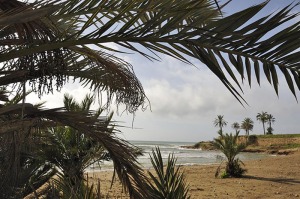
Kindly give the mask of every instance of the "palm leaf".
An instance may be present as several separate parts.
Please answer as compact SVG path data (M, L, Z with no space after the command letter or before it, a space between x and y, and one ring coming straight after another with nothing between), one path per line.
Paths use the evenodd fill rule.
M148 182L148 188L153 199L185 199L189 198L188 193L189 189L185 182L184 174L181 172L179 167L176 167L176 159L173 154L169 156L166 165L164 165L161 153L159 147L154 150L156 151L152 150L152 156L149 156L154 169L155 173L148 171L148 173L152 182Z
M268 79L278 93L276 73L276 68L285 68L299 79L299 52L294 51L300 47L298 39L299 29L299 22L281 30L272 37L264 37L278 26L294 19L298 14L291 14L294 5L287 6L275 13L263 17L255 21L251 19L268 4L267 2L251 7L227 17L219 19L217 10L212 7L213 1L201 1L191 0L187 1L173 0L167 0L155 2L133 1L122 0L117 3L113 1L101 1L97 3L91 1L70 1L55 13L46 15L41 20L46 24L47 19L58 27L62 28L62 22L73 26L72 33L63 40L31 46L30 50L17 46L5 50L0 57L0 61L4 61L27 55L44 51L49 51L63 47L68 48L76 45L95 44L103 44L109 42L113 42L135 52L140 53L150 59L156 59L150 54L157 52L169 55L188 63L187 59L182 55L187 55L195 58L206 64L238 100L243 101L242 97L223 73L227 70L239 88L240 86L230 68L232 68L223 62L216 65L216 56L222 56L224 60L230 59L243 80L245 70L247 73L248 81L251 86L251 67L255 68L257 81L260 82L258 66L263 68ZM135 44L145 47L146 51L136 48ZM295 83L287 79L289 86L294 94L291 84ZM84 25L79 28L78 23L79 18ZM41 9L37 4L33 9ZM88 34L82 34L89 29ZM56 5L62 3L57 0ZM54 6L53 2L48 6Z
M93 114L86 114L81 112L79 113L67 111L63 108L51 109L39 109L29 104L25 105L24 111L22 103L14 105L10 105L7 109L1 108L0 116L11 114L22 114L23 109L24 118L23 120L18 119L2 122L0 131L2 135L13 132L18 129L34 129L61 126L69 126L81 132L99 142L108 152L114 164L115 169L126 191L134 198L147 198L147 191L145 188L145 177L141 168L137 161L137 157L136 148L128 143L127 141L121 139L114 134L116 130L108 127L107 124L107 119L104 117L95 118Z

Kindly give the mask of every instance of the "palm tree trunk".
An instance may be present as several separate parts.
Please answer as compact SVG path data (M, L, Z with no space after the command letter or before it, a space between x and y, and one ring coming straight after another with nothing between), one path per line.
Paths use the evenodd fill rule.
M264 135L266 134L265 131L265 124L266 123L262 122L263 125Z

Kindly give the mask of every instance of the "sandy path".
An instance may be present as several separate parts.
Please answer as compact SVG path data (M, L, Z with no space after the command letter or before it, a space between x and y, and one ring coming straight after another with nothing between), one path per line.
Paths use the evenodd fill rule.
M284 199L295 198L300 198L300 151L287 156L273 156L259 160L247 161L245 166L248 171L244 178L216 179L214 177L217 165L203 166L187 166L183 167L186 177L187 182L190 186L190 194L192 199L206 198L237 199L245 198L246 199L269 199L280 198ZM89 181L91 182L98 177L100 177L101 192L114 198L128 198L122 191L121 187L117 181L114 185L112 189L110 189L111 178L112 172L99 172L95 173L89 173Z

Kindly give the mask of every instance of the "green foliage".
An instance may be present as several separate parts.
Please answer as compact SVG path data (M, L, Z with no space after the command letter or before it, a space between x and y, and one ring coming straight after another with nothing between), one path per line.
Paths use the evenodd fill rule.
M299 138L300 136L300 134L275 134L271 135L257 135L258 138Z
M53 179L52 183L48 192L47 193L46 197L50 199L56 198L63 199L97 199L101 198L100 189L100 182L98 182L98 186L95 190L94 184L93 184L89 186L89 184L82 181L76 190L73 189L74 184L73 186L72 182L65 178L63 175L59 174L55 179Z
M152 156L150 157L155 173L148 171L149 176L152 181L148 183L148 188L150 192L152 199L189 199L188 192L189 190L185 182L184 174L180 170L180 168L176 166L176 160L173 154L170 154L168 158L167 164L164 169L164 164L159 148L156 148L156 151L152 150Z
M225 156L227 160L225 168L226 173L231 177L241 177L246 171L241 166L242 162L238 159L236 159L236 157L242 150L246 148L247 144L245 143L238 143L238 139L239 131L234 135L230 133L231 134L223 134L222 131L219 131L219 137L214 139L214 144L217 149L221 150L221 151ZM216 172L216 176L218 176L220 172L222 162Z
M298 143L289 143L285 144L272 144L267 147L267 149L272 150L278 151L281 150L290 149L299 148L300 146L300 144Z
M257 114L256 119L262 123L263 127L264 136L266 133L265 128L265 124L268 120L268 113L263 111L262 112Z
M226 166L226 171L228 174L228 176L233 177L242 177L242 176L247 170L243 168L242 169L242 164L244 167L244 163L240 160L237 158L235 159L231 162L230 163L228 162Z
M201 142L199 142L193 145L195 146L192 147L197 148L201 148Z
M22 140L26 142L18 142L19 146L19 150L13 146L9 146L6 150L2 145L0 152L0 176L1 180L0 185L0 198L22 198L31 193L37 189L49 180L56 172L52 165L48 163L41 160L34 151L33 149L25 149L25 146L29 147L26 141L31 141L31 145L34 145L29 138ZM6 140L5 142L6 146L8 144ZM2 141L1 144L5 144ZM35 145L30 147L36 147ZM0 136L3 138L5 136Z
M254 123L252 119L250 118L246 118L242 121L241 125L241 129L244 129L246 133L247 136L249 136L249 131L252 131L254 126Z
M215 127L219 127L221 132L222 130L222 128L227 125L227 121L224 120L224 116L222 115L217 115L217 118L215 118L214 122L213 122L215 126Z
M37 1L33 3L21 4L14 0L14 6L8 6L10 15L2 17L2 26L10 30L3 33L3 42L4 50L0 57L0 61L6 62L8 76L12 74L11 70L26 69L23 74L16 74L19 79L30 81L40 93L52 91L52 80L57 79L58 83L57 87L61 88L67 80L66 76L73 76L84 84L89 84L94 90L105 88L109 82L112 93L117 93L118 103L131 101L138 108L145 98L138 81L133 84L129 81L130 86L122 82L122 77L133 75L126 73L116 73L109 65L117 62L119 68L125 61L112 57L116 50L103 45L108 42L112 42L126 50L141 54L150 60L159 60L158 53L171 56L186 63L191 63L189 57L197 59L203 63L215 74L237 99L243 100L237 88L241 88L240 84L236 77L240 76L243 80L247 75L249 84L251 85L252 72L251 68L255 68L255 75L259 84L261 76L259 70L263 68L267 79L274 87L275 92L278 93L278 71L283 74L291 91L296 96L294 87L299 85L297 64L299 52L294 50L299 48L299 42L291 42L299 32L298 24L294 23L283 29L277 30L278 25L291 22L298 16L297 12L292 12L293 5L288 5L277 12L263 17L249 23L268 3L266 1L236 13L221 18L219 12L215 7L215 1L210 0L206 1L192 0L188 1L176 0L169 0L150 2L146 1L121 1L117 3L113 1L96 2L92 0L78 1ZM103 52L96 52L88 48L88 44L94 44ZM7 84L16 82L16 77L6 79ZM229 74L236 86L231 83L225 72ZM114 79L118 82L119 86L113 87ZM3 0L3 8L10 0ZM141 50L135 46L139 45L147 50ZM233 68L237 69L238 75L232 72ZM27 26L32 26L33 31L27 30ZM28 69L22 65L24 63L28 63ZM29 42L19 42L18 38ZM289 45L280 45L284 43L292 43ZM104 49L111 54L103 53ZM43 63L42 67L35 63ZM105 75L100 73L105 69ZM77 58L84 57L83 61ZM91 75L86 74L97 71ZM275 70L279 66L281 70ZM95 80L93 74L97 74ZM135 93L135 89L141 91ZM130 97L125 95L131 93Z
M235 129L236 133L241 127L238 122L234 122L231 127L234 129Z
M295 143L291 143L289 144L283 145L282 147L286 149L300 148L300 144Z
M252 135L248 136L248 137L247 141L249 145L254 145L258 144L258 137L255 135Z
M272 127L268 127L267 129L267 133L265 134L269 135L272 135L274 130Z
M15 131L12 133L0 133L0 198L21 198L31 193L36 189L37 189L51 178L56 172L55 168L48 162L43 161L39 156L37 152L42 148L41 143L42 139L36 131L30 131L30 129L26 129L23 131ZM5 101L4 105L0 105L3 109L19 105L17 104L32 92L29 91L22 94L18 93ZM0 115L0 122L3 124L8 121L14 121L21 118L22 113L11 113L13 114ZM43 104L41 103L31 107L39 107ZM8 93L4 88L0 88L4 93Z
M214 150L216 149L214 145L213 146L213 142L209 141L203 141L196 143L193 147L193 148L205 150Z
M89 166L96 162L99 162L105 160L110 160L109 154L105 148L99 142L75 129L70 127L56 127L47 130L44 133L45 142L40 154L44 159L57 167L61 173L60 178L65 186L64 191L68 188L71 188L68 192L73 193L82 192L84 177L84 170ZM64 95L64 104L67 111L72 111L81 113L90 111L90 107L93 102L93 96L87 94L81 103L77 103L74 98L66 94ZM98 118L102 112L102 109L98 109L92 117ZM111 113L106 122L107 127L111 122L112 114ZM75 196L72 196L73 199Z
M145 93L130 64L114 56L116 50L104 45L111 42L128 51L138 53L152 60L160 59L157 55L161 53L175 58L191 65L190 58L194 58L204 63L240 102L244 100L237 88L241 88L237 76L244 80L246 75L251 86L251 68L255 68L255 76L260 84L260 71L263 67L267 79L274 87L276 93L278 93L278 83L277 70L283 74L291 92L296 96L295 86L299 86L299 53L300 42L294 42L299 34L299 23L293 23L284 29L277 31L278 25L291 22L299 15L292 11L292 5L287 6L276 12L249 23L268 2L264 2L220 19L219 12L214 6L214 1L205 1L193 0L189 1L175 0L151 1L100 1L90 0L80 1L74 0L36 1L0 0L1 22L0 86L9 86L9 93L26 93L26 85L32 86L32 90L40 96L53 91L55 86L58 91L65 85L69 78L73 78L100 96L100 91L107 91L108 105L114 98L117 104L125 104L126 110L133 113L147 101ZM71 113L61 109L42 110L29 104L11 104L9 107L0 106L1 134L8 134L16 140L0 147L10 152L10 161L0 160L8 163L12 172L2 168L2 173L12 174L12 181L16 183L21 182L20 178L22 169L27 167L23 158L28 155L36 155L32 151L22 148L21 143L26 143L24 137L47 127L68 126L96 140L108 150L114 163L117 174L133 198L147 198L144 188L144 176L136 161L137 155L135 148L113 134L107 128L106 121L92 117L87 113ZM6 93L0 91L0 100L7 101ZM98 51L89 48L88 46L97 46ZM231 71L237 68L238 76ZM139 44L145 49L136 48ZM9 149L8 144L14 145Z
M226 170L222 172L220 176L221 179L222 177L222 179L230 177L226 171Z

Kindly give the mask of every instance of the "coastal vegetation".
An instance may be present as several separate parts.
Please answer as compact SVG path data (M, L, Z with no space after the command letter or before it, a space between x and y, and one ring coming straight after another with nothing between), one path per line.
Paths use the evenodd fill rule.
M238 122L234 122L231 127L236 131L237 134L238 131L241 127L239 123Z
M254 123L252 119L250 118L245 118L242 122L240 128L245 130L246 137L247 136L249 136L249 131L252 131L253 129Z
M255 21L249 20L267 5L267 1L229 16L223 17L215 5L215 1L181 0L146 1L142 0L134 1L123 0L119 1L40 0L36 1L0 0L1 17L0 70L0 139L1 143L0 154L1 198L23 198L32 191L37 199L36 190L56 172L52 164L62 170L58 180L67 180L71 188L68 195L64 184L57 184L57 194L64 192L68 197L79 198L94 197L89 188L82 190L84 197L76 191L81 190L83 168L90 162L85 159L103 157L102 154L109 154L109 159L114 163L114 172L130 198L150 198L151 192L145 174L137 161L138 154L136 148L125 140L117 136L118 131L111 122L110 116L98 117L98 111L88 111L88 106L80 110L66 107L48 109L28 102L26 93L30 90L39 97L53 92L56 88L59 92L71 79L89 89L96 97L106 93L107 107L113 102L132 114L148 103L146 95L140 82L135 75L131 64L114 55L120 53L137 53L148 59L155 61L160 59L159 54L167 55L191 65L190 58L196 59L207 66L234 96L241 104L245 103L237 77L246 78L251 86L251 71L254 70L258 83L260 83L260 68L264 70L267 79L278 94L278 80L276 67L283 74L292 93L296 96L295 86L299 87L299 52L293 50L299 49L299 23L294 23L269 37L265 36L284 22L293 21L299 14L291 12L292 6L285 7L278 12ZM239 161L233 158L236 150L228 160L228 173L233 176L241 173ZM47 157L52 157L53 161L45 161L42 150L45 145L52 146ZM80 167L74 171L68 159L76 159ZM11 103L11 99L21 95L19 103ZM98 157L88 154L95 146ZM218 126L221 131L226 122L221 120ZM175 175L175 183L181 182L182 177ZM220 135L236 140L235 136L224 134ZM111 43L117 45L120 50L109 47ZM72 146L71 154L64 149ZM179 171L171 166L170 173ZM179 187L182 192L186 194L186 188ZM232 166L238 168L238 172L232 171ZM81 146L83 151L78 151L77 145ZM50 133L45 138L44 132ZM75 142L70 144L66 140ZM170 162L175 162L171 157ZM288 43L292 45L282 45Z
M262 111L262 113L258 113L256 117L263 125L264 133L264 135L269 134L273 134L274 128L273 130L272 125L275 121L275 119L273 115L266 112ZM232 123L231 127L236 131L234 132L238 132L239 129L244 129L245 131L245 135L248 136L249 136L249 131L252 131L254 126L254 121L250 118L248 117L244 119L240 124L237 122ZM224 128L227 124L227 121L225 121L224 116L225 115L217 115L217 117L214 121L213 123L215 127L219 127L222 132L223 126ZM269 123L269 127L267 129L267 133L265 133L265 123Z
M267 112L262 111L262 112L257 114L256 119L262 123L263 127L264 136L266 134L265 127L265 123L266 123L268 119L267 120L268 115Z
M269 135L257 135L258 138L300 138L300 134L271 134Z
M257 152L275 154L289 154L294 152L300 148L300 134L276 134L274 135L250 135L247 137L243 136L239 136L238 141L240 140L244 142L248 139L248 143L247 147L242 151L245 152L250 152L255 153ZM204 150L217 150L217 149L212 143L212 141L201 141L191 146L187 146L187 148L199 149Z
M220 129L221 132L223 128L223 127L227 125L227 121L224 120L224 115L218 115L216 119L215 118L214 123L215 127L219 127Z
M226 158L225 169L222 173L220 173L222 164L222 162L216 172L215 177L217 177L220 175L221 178L232 177L241 177L246 171L243 167L242 169L243 162L236 157L239 153L243 151L247 146L247 140L246 142L240 141L238 141L239 132L235 133L235 135L231 134L225 134L224 135L222 131L218 131L219 137L214 139L213 143L215 147L219 150L224 154Z
M268 114L267 117L267 121L269 125L269 127L267 129L267 134L273 134L273 130L274 130L272 127L272 123L276 122L275 121L275 119L273 115L272 114Z
M163 161L159 148L156 148L154 152L152 149L152 155L150 158L152 164L155 172L148 171L148 176L149 174L151 182L147 184L152 199L190 199L188 186L186 183L184 173L180 169L180 167L176 166L176 159L173 153L169 155L166 164Z
M90 137L81 133L73 128L60 126L60 127L49 128L41 132L41 136L44 137L39 154L40 158L49 163L57 170L56 175L59 176L58 180L54 178L51 192L56 193L61 192L63 198L84 198L85 192L90 188L86 186L84 176L84 171L90 166L95 163L98 164L104 160L108 161L111 160L109 152L101 144ZM90 112L91 106L94 101L95 97L87 94L80 104L71 96L65 93L64 98L64 106L67 111L72 112L85 113ZM93 113L92 117L97 118L103 113L103 109L99 108ZM108 127L112 123L111 118L112 120L113 113L109 113L105 122ZM111 133L113 133L113 125L111 128Z

